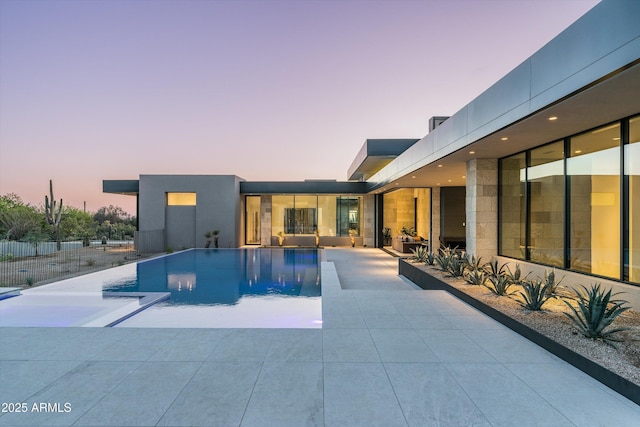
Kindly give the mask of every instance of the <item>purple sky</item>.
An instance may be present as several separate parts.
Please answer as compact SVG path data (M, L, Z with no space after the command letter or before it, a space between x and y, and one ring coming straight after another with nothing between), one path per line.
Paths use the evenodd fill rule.
M94 211L102 205L115 204L135 213L135 198L102 193L102 179L137 179L140 174L234 174L249 180L346 179L346 170L366 138L422 138L426 133L429 116L452 115L595 5L598 0L294 1L159 1L0 0L0 194L15 192L31 204L41 204L48 191L48 180L53 178L55 196L70 205Z

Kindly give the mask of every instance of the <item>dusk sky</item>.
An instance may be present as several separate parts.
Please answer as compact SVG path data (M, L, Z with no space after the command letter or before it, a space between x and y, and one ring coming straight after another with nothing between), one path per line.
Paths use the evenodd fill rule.
M313 179L347 180L347 169L366 138L423 138L430 116L451 116L599 2L595 0L526 0L320 1L106 0L100 1L0 0L0 194L16 193L31 204L42 205L51 178L56 198L63 198L65 204L92 211L113 203L135 214L135 198L102 193L102 179L137 179L140 174L234 174L250 181L283 181Z

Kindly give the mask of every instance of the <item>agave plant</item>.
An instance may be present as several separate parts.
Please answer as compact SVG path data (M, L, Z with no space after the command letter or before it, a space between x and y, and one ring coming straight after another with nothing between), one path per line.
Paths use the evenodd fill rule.
M482 263L482 257L477 257L474 255L472 255L471 258L467 258L467 262L469 270L481 270L485 268L485 264Z
M618 328L608 329L616 318L630 308L623 305L629 302L622 300L610 299L619 293L612 294L612 290L605 291L598 282L589 289L582 285L580 289L575 289L577 309L568 300L563 300L570 309L570 313L564 313L573 323L580 333L589 338L594 339L601 339L606 343L614 347L614 342L621 342L623 339L613 335L619 332L628 329L623 327Z
M557 282L555 280L555 269L549 272L545 269L544 277L544 281L546 285L546 293L551 297L556 297L560 288L561 288L560 284L563 279Z
M454 277L461 277L464 275L467 265L466 257L455 254L453 254L450 259L448 264L448 268L447 270L450 275Z
M411 249L413 255L412 259L417 262L426 262L429 252L427 247L423 245L419 246L418 245L415 249Z
M511 280L508 276L503 274L503 275L494 276L490 276L487 282L485 282L485 286L492 292L498 296L507 296L513 293L508 290L513 284Z
M553 297L553 294L549 292L549 282L541 279L530 281L526 280L521 282L522 290L516 293L523 299L521 300L515 300L519 303L526 309L534 311L539 311L546 301Z
M506 273L505 273L512 283L513 284L523 284L526 280L527 276L528 278L529 272L527 275L523 276L519 264L516 264L515 269L512 271L508 265L506 265Z
M438 265L441 270L445 272L449 270L449 265L453 255L454 251L448 247L440 248L438 255L435 256L435 261Z
M434 265L436 256L433 252L428 252L428 253L425 259L425 263L428 265Z
M485 285L487 278L487 274L481 269L474 268L467 271L465 275L465 279L469 284L474 285Z
M498 260L494 258L492 258L492 260L485 265L486 272L491 276L496 277L505 275L507 272L507 264L504 264L500 266L499 267Z

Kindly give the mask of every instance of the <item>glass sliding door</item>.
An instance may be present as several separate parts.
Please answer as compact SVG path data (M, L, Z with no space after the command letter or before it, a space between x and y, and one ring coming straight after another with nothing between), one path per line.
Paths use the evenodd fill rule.
M620 218L621 207L620 188L620 124L613 124L571 138L567 162L567 174L569 178L570 212L570 269L618 279L620 278L621 227Z
M260 200L260 196L246 196L245 201L245 244L251 245L256 244L261 244L261 236L260 207L261 205Z

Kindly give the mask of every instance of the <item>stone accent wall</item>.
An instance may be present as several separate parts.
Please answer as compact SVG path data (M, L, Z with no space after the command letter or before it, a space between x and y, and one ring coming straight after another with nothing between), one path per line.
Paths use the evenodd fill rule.
M466 184L466 245L467 253L482 257L487 260L497 255L498 243L498 159L474 159L467 162Z
M260 202L260 227L261 245L271 245L272 229L272 195L262 195Z

